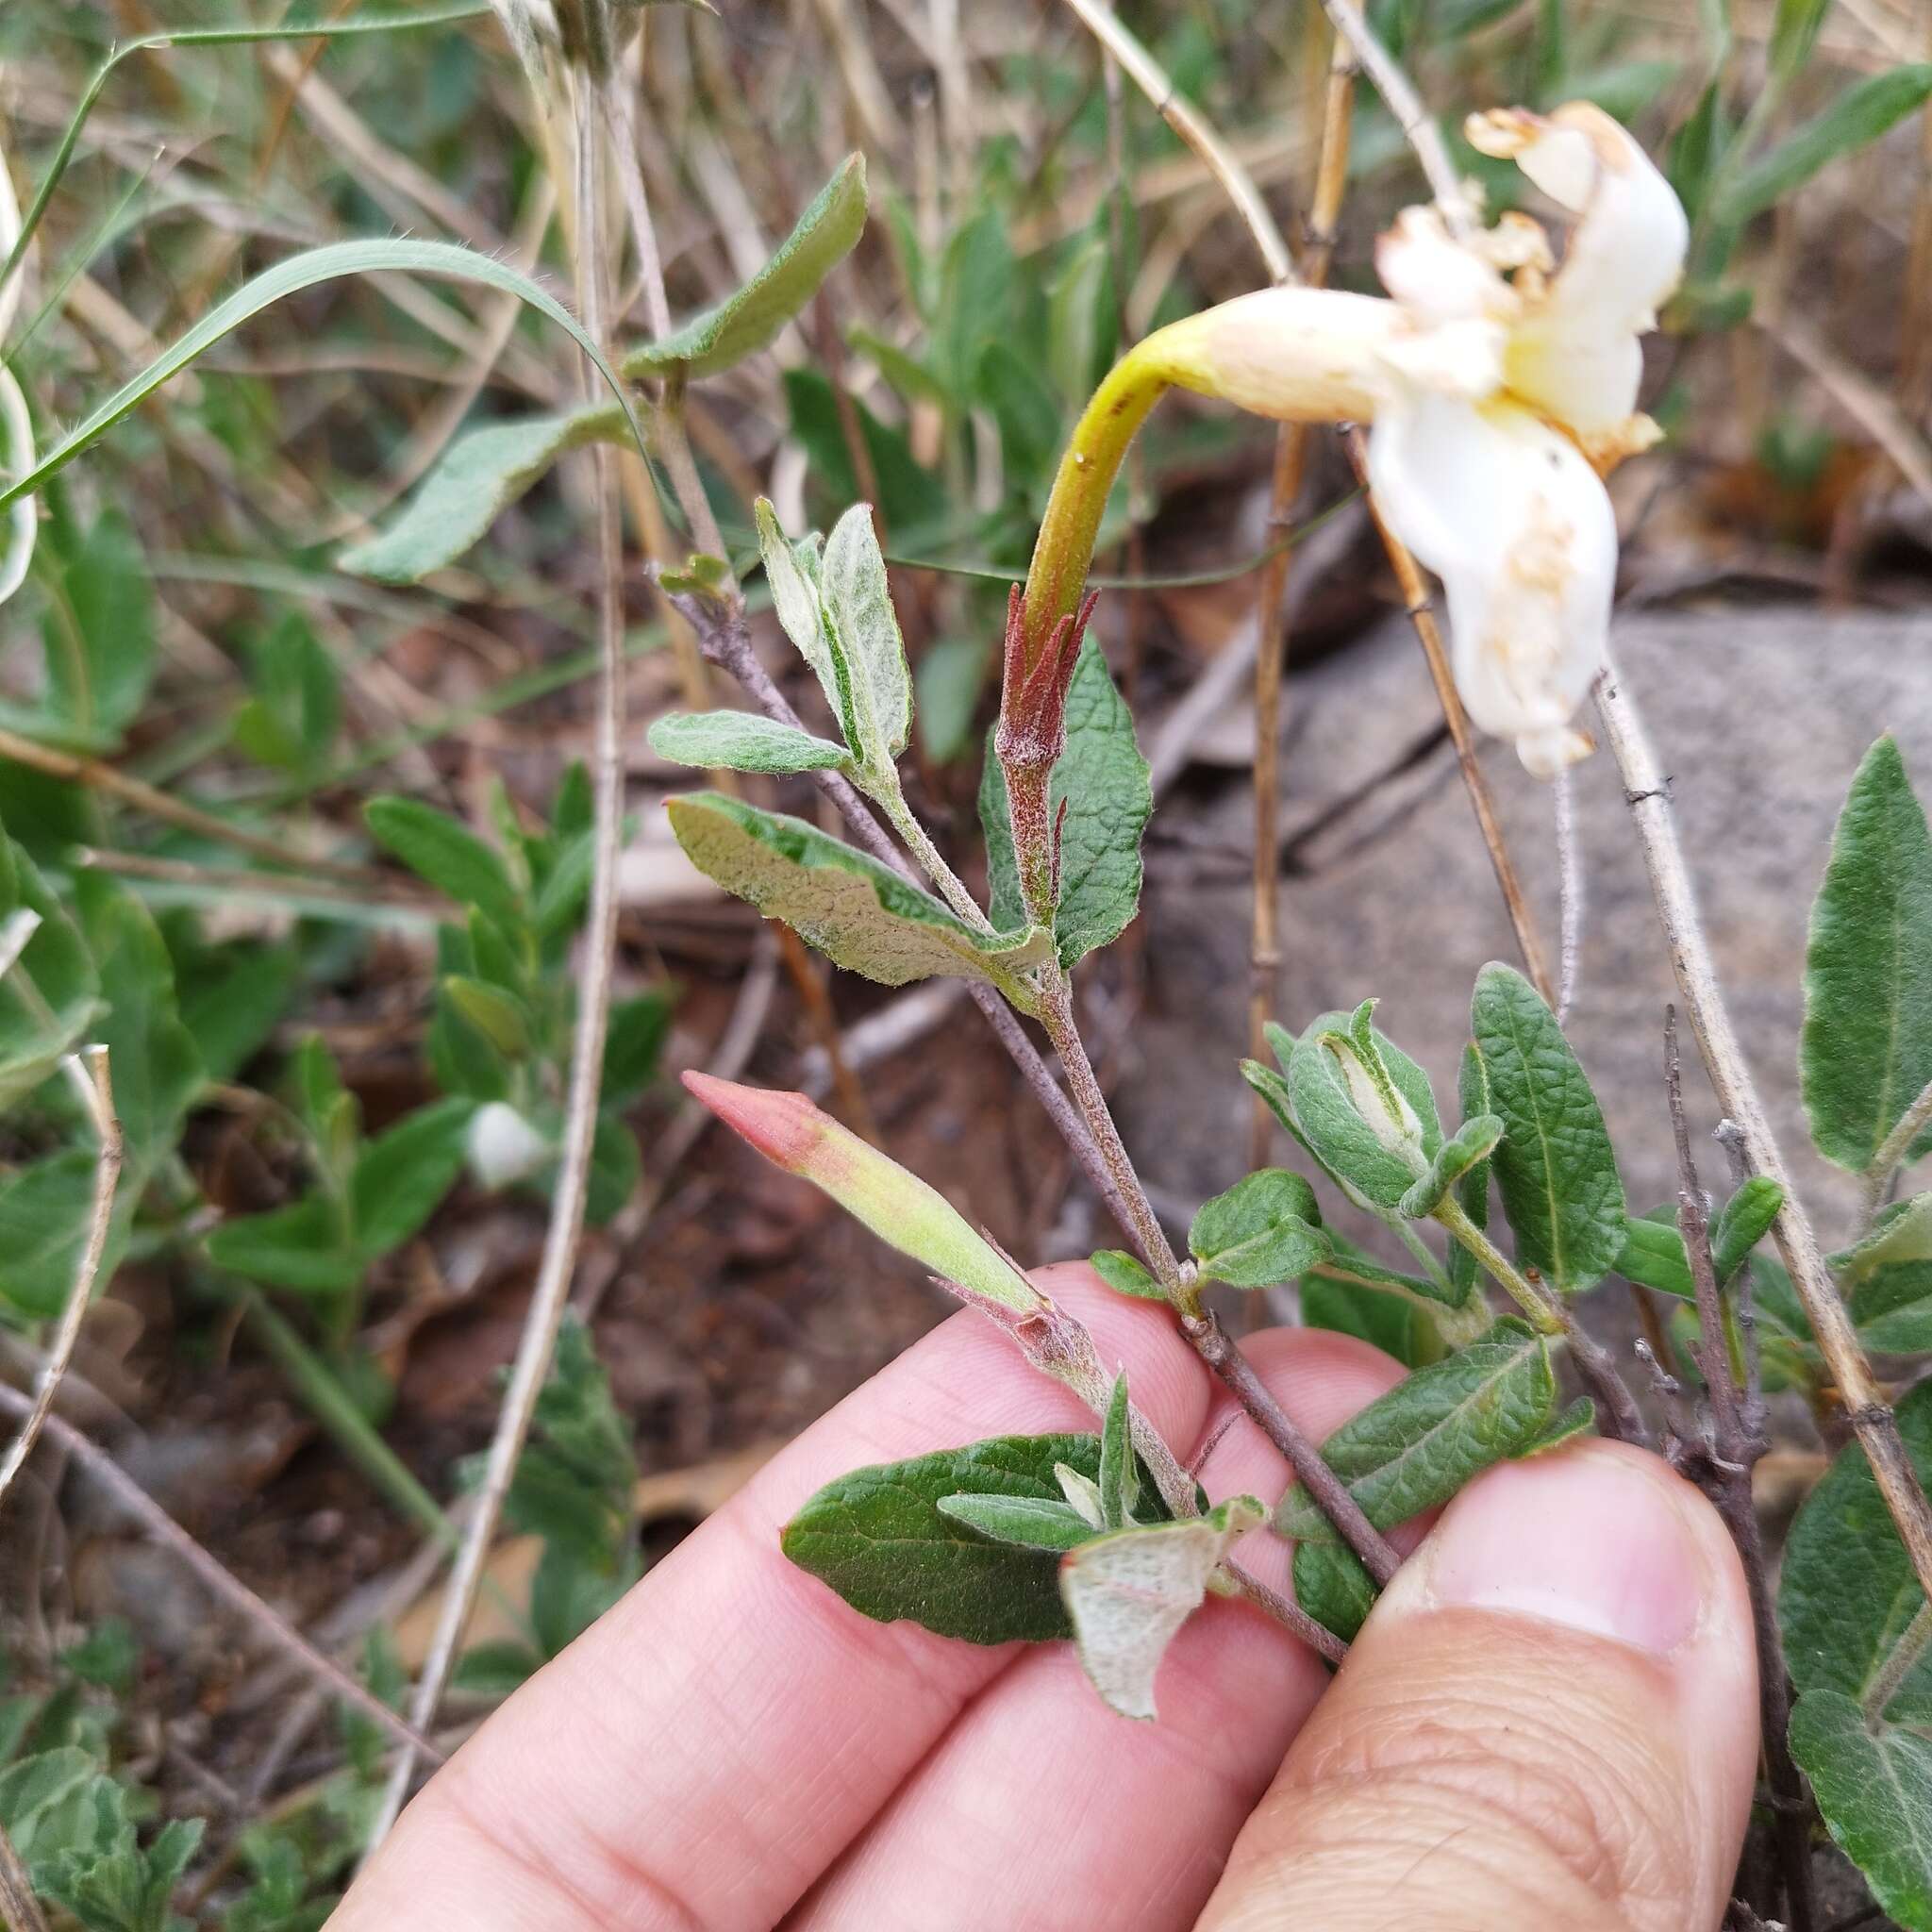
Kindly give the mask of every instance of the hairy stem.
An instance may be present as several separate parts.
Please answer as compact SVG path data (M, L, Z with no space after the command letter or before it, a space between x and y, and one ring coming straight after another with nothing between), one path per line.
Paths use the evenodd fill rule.
M1472 1221L1451 1192L1436 1208L1435 1216L1515 1300L1531 1325L1541 1333L1565 1341L1581 1379L1599 1405L1604 1432L1619 1440L1642 1442L1648 1434L1640 1412L1610 1355L1580 1325L1567 1303L1549 1285L1522 1273Z
M1927 1083L1880 1146L1863 1176L1865 1222L1867 1229L1875 1217L1895 1171L1905 1161L1915 1141L1932 1121L1932 1082Z
M1873 1677L1861 1702L1867 1724L1875 1728L1906 1680L1932 1648L1932 1600L1923 1603Z

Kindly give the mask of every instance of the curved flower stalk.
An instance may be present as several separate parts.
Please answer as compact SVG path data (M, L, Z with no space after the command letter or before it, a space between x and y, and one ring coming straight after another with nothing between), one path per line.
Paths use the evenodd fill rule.
M1021 647L1008 655L1008 706L1050 654L1056 625L1075 611L1107 492L1134 431L1167 387L1183 386L1277 420L1370 422L1370 483L1390 527L1445 584L1457 685L1471 717L1487 732L1512 740L1527 769L1548 778L1593 748L1570 721L1604 663L1618 541L1603 475L1658 434L1635 407L1641 365L1640 340L1681 275L1689 225L1674 192L1624 128L1594 106L1576 102L1546 116L1511 108L1471 117L1468 137L1483 152L1508 158L1575 220L1559 267L1541 225L1514 214L1489 229L1456 233L1437 208L1407 208L1376 249L1386 298L1283 285L1236 299L1160 330L1131 350L1097 391L1061 463L1026 585Z

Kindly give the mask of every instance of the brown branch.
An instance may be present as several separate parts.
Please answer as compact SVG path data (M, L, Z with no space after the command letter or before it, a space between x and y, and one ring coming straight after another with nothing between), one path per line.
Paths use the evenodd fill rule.
M219 1601L247 1621L307 1672L379 1725L407 1749L441 1764L443 1756L434 1744L289 1624L277 1611L216 1560L99 1446L58 1416L50 1414L43 1421L42 1435L82 1464L102 1488L133 1517L149 1538L174 1554ZM21 1391L0 1383L0 1409L21 1419L31 1413L33 1403Z
M1699 1328L1695 1357L1707 1387L1711 1424L1710 1454L1690 1456L1688 1469L1713 1501L1731 1534L1745 1570L1757 1646L1763 1751L1774 1799L1773 1823L1791 1932L1811 1932L1817 1922L1811 1877L1807 1794L1788 1743L1790 1705L1790 1685L1752 1489L1752 1470L1768 1446L1760 1418L1738 1387L1726 1338L1724 1307L1712 1255L1705 1201L1697 1177L1683 1100L1674 1006L1666 1008L1664 1078L1680 1176L1678 1223L1694 1282Z
M1641 727L1636 707L1613 663L1599 677L1595 688L1599 721L1623 779L1674 975L1720 1108L1736 1123L1752 1169L1779 1185L1784 1201L1772 1230L1845 1409L1846 1420L1857 1435L1922 1589L1932 1598L1932 1510L1904 1448L1895 1419L1881 1392L1789 1174L1732 1024L1701 922L1665 779Z
M48 1923L35 1896L29 1876L17 1850L4 1826L0 1824L0 1907L4 1909L10 1932L49 1932Z

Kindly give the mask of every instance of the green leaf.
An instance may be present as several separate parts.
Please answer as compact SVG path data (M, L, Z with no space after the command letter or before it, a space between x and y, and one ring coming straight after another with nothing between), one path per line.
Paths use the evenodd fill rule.
M849 767L850 758L844 747L755 713L726 710L697 714L675 714L656 720L647 735L651 749L667 760L692 767L781 774Z
M625 414L617 405L601 404L560 413L495 424L471 430L454 441L416 491L407 507L386 528L341 554L337 565L344 572L392 584L413 584L456 560L483 538L497 516L520 499L565 453L597 441L623 442L626 436Z
M1523 1456L1540 1455L1589 1433L1595 1426L1596 1413L1594 1402L1590 1397L1579 1397L1554 1417L1527 1448L1519 1453Z
M1057 1562L1048 1555L991 1541L939 1507L941 1499L969 1495L1065 1503L1054 1466L1063 1463L1091 1481L1098 1477L1101 1441L1090 1434L1000 1438L903 1461L852 1472L826 1485L806 1503L784 1530L781 1545L790 1559L824 1582L853 1607L878 1621L912 1620L940 1634L986 1644L1066 1637L1072 1627L1059 1597Z
M592 1227L607 1225L634 1195L642 1176L641 1152L635 1133L615 1113L607 1112L599 1117L593 1141L585 1217Z
M62 1310L73 1289L92 1217L97 1161L92 1153L77 1149L47 1157L15 1171L0 1181L0 1299L23 1316L34 1320L51 1319ZM103 1282L110 1276L121 1239L115 1238L96 1277Z
M1204 1598L1210 1577L1234 1541L1266 1519L1266 1508L1253 1496L1228 1499L1201 1518L1114 1531L1080 1544L1061 1563L1058 1579L1084 1671L1108 1706L1124 1716L1150 1721L1157 1716L1153 1684L1167 1645Z
M1241 1289L1264 1288L1296 1278L1330 1253L1312 1188L1301 1176L1284 1169L1266 1169L1251 1174L1201 1208L1191 1226L1188 1244L1203 1276Z
M1860 1445L1842 1449L1792 1524L1782 1570L1778 1607L1790 1674L1799 1694L1790 1733L1794 1755L1807 1772L1832 1836L1859 1864L1883 1908L1901 1924L1932 1932L1932 1654L1921 1656L1881 1712L1864 1708L1874 1682L1925 1601ZM1903 1444L1922 1482L1932 1476L1932 1384L1921 1383L1897 1407Z
M1645 1217L1626 1219L1624 1243L1613 1271L1635 1283L1684 1300L1694 1300L1695 1288L1674 1207L1664 1207ZM1727 1286L1774 1223L1782 1204L1782 1189L1762 1175L1749 1177L1724 1206L1710 1232L1714 1271L1721 1288Z
M0 935L36 921L14 971L0 976L0 1110L13 1105L45 1081L98 1012L98 974L79 931L25 853L0 833L0 854L7 863L0 878Z
M300 779L323 774L341 724L341 694L334 662L300 613L291 612L254 652L250 675L255 695L236 713L231 729L235 745L259 763Z
M816 676L840 730L851 733L848 671L826 626L819 588L818 539L814 536L795 544L784 533L770 500L760 497L755 502L754 514L767 582L780 625Z
M764 812L720 794L702 793L671 799L666 806L678 841L698 870L766 915L782 920L838 964L889 986L941 974L982 980L1014 997L1013 972L1037 961L1045 936L1006 935L1004 944L982 940L937 901L892 870L797 819Z
M376 841L428 883L462 906L477 908L512 931L522 922L519 896L499 854L449 815L410 798L385 794L370 801L364 808L364 819Z
M624 359L624 373L632 379L667 375L680 366L687 377L715 375L764 348L810 300L833 267L854 247L863 228L868 208L864 157L855 153L843 161L765 265L731 296L665 338L634 350Z
M458 1095L423 1107L370 1142L359 1155L351 1178L350 1198L354 1238L362 1254L373 1258L399 1246L419 1231L452 1186L463 1166L468 1128L475 1103Z
M1805 68L1815 44L1832 0L1777 0L1769 43L1769 53L1773 75L1780 88Z
M669 1032L675 1002L671 991L658 990L617 1002L611 1007L606 1043L601 1098L606 1108L625 1106L639 1096L657 1077L663 1046Z
M1008 489L1034 491L1050 480L1061 441L1062 423L1059 400L1038 369L1034 356L1022 354L1011 342L995 338L981 350L974 387L993 415L999 432L1004 474Z
M1492 1113L1487 1073L1480 1054L1473 1042L1466 1044L1458 1069L1458 1100L1461 1117L1466 1122ZM1488 1229L1491 1171L1487 1158L1471 1167L1455 1188L1459 1207L1477 1229ZM1451 1284L1466 1300L1476 1290L1481 1269L1474 1257L1460 1241L1451 1241L1445 1266Z
M172 960L151 914L139 900L103 874L84 871L75 879L74 898L97 971L105 1008L91 1031L108 1049L115 1112L122 1127L126 1170L122 1185L138 1190L156 1164L174 1154L182 1120L206 1081L198 1051L176 1008Z
M1138 747L1131 712L1114 687L1099 644L1090 637L1082 645L1069 687L1065 710L1066 749L1052 776L1051 808L1058 817L1060 891L1054 931L1064 968L1119 937L1137 913L1142 880L1141 841L1154 806L1149 769Z
M1824 112L1799 129L1735 179L1717 200L1717 219L1727 225L1740 225L1782 200L1840 157L1869 145L1932 97L1932 63L1901 66L1872 75L1847 88Z
M1126 1373L1123 1369L1115 1377L1103 1426L1100 1463L1097 1480L1104 1527L1114 1530L1132 1523L1140 1492L1138 1458L1132 1444L1131 1409Z
M211 1083L230 1082L264 1045L290 1007L299 980L302 960L294 944L265 944L251 939L175 955L179 1016L194 1043Z
M1474 1475L1497 1461L1519 1456L1539 1441L1551 1419L1557 1391L1546 1341L1521 1321L1506 1317L1484 1337L1443 1360L1416 1372L1358 1413L1324 1441L1323 1454L1377 1528L1386 1530L1448 1500ZM1334 1542L1337 1534L1305 1490L1297 1485L1285 1495L1275 1517L1279 1533L1302 1542Z
M1050 809L1060 827L1060 897L1056 918L1056 934L1062 965L1069 968L1085 954L1116 939L1136 915L1142 878L1140 842L1153 806L1149 769L1139 752L1131 714L1114 687L1097 642L1083 641L1069 688L1065 712L1066 748L1051 779ZM1013 854L1008 793L990 734L977 803L988 851L991 918L1002 929L1017 928L1025 917Z
M506 1058L515 1059L532 1048L531 1018L526 1005L518 995L490 982L462 974L448 974L441 982L441 990L462 1018L476 1029Z
M1410 1369L1439 1359L1442 1350L1436 1326L1422 1307L1405 1297L1332 1279L1324 1275L1307 1275L1299 1286L1303 1326L1356 1336Z
M1106 1250L1093 1253L1089 1261L1104 1282L1117 1292L1140 1299L1165 1302L1168 1298L1158 1282L1135 1257L1125 1251Z
M311 1195L285 1208L266 1213L225 1221L208 1236L208 1258L218 1267L265 1284L310 1294L329 1296L354 1291L360 1284L366 1263L345 1239L335 1206L323 1195Z
M49 707L56 715L92 739L112 741L139 713L153 675L156 658L155 599L146 559L131 523L116 509L101 514L62 570L52 610L43 624Z
M847 740L862 766L876 774L888 774L909 740L912 698L910 674L869 505L856 504L840 518L825 544L819 575L820 604L836 661L842 659Z
M925 757L937 764L945 764L960 755L972 739L974 723L992 656L989 641L981 636L941 638L926 647L915 669L916 709L921 744Z
M1356 1016L1337 1010L1319 1016L1297 1040L1271 1024L1266 1035L1287 1076L1280 1082L1256 1062L1243 1062L1242 1073L1289 1129L1354 1202L1374 1211L1394 1210L1417 1177L1417 1167L1405 1153L1392 1150L1359 1107L1349 1075L1350 1066L1360 1067L1360 1050L1351 1031ZM1416 1153L1426 1163L1441 1146L1441 1134L1432 1091L1423 1070L1364 1021L1363 1037L1413 1121ZM1379 1110L1379 1096L1367 1096Z
M1502 1138L1505 1123L1494 1114L1480 1114L1469 1120L1437 1150L1427 1173L1406 1192L1400 1205L1400 1212L1413 1220L1430 1216L1455 1185L1485 1162Z
M1472 1033L1488 1080L1492 1109L1506 1124L1491 1161L1522 1265L1536 1267L1557 1291L1572 1295L1590 1288L1616 1264L1624 1243L1625 1201L1616 1161L1594 1092L1546 1004L1522 974L1493 961L1478 976L1472 1005Z
M881 423L862 402L852 403L876 490L877 504L897 541L904 543L917 531L937 531L950 525L955 512L943 478L918 461L903 430ZM862 493L845 435L840 403L828 379L817 371L801 367L786 371L783 379L792 434L807 452L815 493L841 510Z
M1023 1497L976 1494L942 1496L936 1505L941 1514L991 1541L1040 1552L1063 1553L1094 1537L1094 1528L1067 1503Z
M1888 735L1876 741L1858 769L1838 824L1829 862L1811 913L1805 982L1806 1007L1800 1051L1802 1091L1814 1143L1824 1158L1860 1174L1932 1075L1932 842L1924 810L1912 791L1895 740Z
M1932 1193L1924 1193L1887 1208L1869 1236L1847 1254L1833 1256L1861 1342L1870 1351L1888 1354L1916 1354L1932 1350Z
M1014 260L1005 210L989 204L956 230L948 240L941 264L932 356L935 372L958 408L962 408L976 396L981 356L988 343L1007 338L1012 327Z
M1803 1696L1793 1713L1789 1736L1792 1756L1807 1774L1833 1839L1861 1871L1888 1919L1909 1932L1932 1932L1932 1736L1891 1724L1872 1731L1857 1701L1837 1691L1818 1690Z

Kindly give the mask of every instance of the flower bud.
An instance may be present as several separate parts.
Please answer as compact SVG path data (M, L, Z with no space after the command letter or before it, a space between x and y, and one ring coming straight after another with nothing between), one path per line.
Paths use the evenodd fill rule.
M466 1140L467 1161L479 1185L491 1191L507 1187L534 1174L551 1158L555 1151L550 1141L516 1108L504 1101L492 1101L480 1107L471 1120Z
M835 1121L803 1093L756 1089L689 1071L682 1083L696 1099L776 1166L814 1184L888 1244L916 1259L973 1297L1028 1316L1048 1310L1050 1303L935 1190Z

